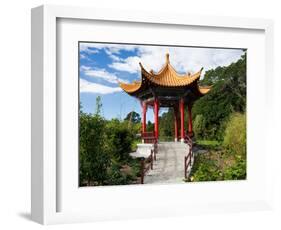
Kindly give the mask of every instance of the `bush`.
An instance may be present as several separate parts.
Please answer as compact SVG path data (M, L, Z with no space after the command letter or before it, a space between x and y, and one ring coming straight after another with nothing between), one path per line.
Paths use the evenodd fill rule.
M86 180L89 186L91 181L95 181L96 183L101 184L107 179L107 169L110 163L110 158L105 143L105 121L98 115L90 115L82 113L80 115L80 163L79 167L80 173L80 185L84 185Z
M195 160L190 176L190 180L193 181L214 181L223 180L223 174L220 167L219 168L218 161L217 161L213 159L213 155L217 153L214 152L207 152L209 153L200 154L196 155Z
M109 170L108 175L108 179L107 183L110 185L124 185L128 183L128 179L129 179L127 175L123 174L120 169L120 166L117 164L113 163L110 169Z
M239 156L236 160L234 165L226 169L224 175L224 179L227 180L237 180L246 179L246 160L240 157Z
M229 152L235 155L243 157L245 160L246 154L246 114L235 113L231 115L226 127L223 145Z
M204 138L204 134L206 123L203 115L202 114L198 114L195 118L193 125L194 130L196 139L202 139Z
M195 158L195 162L189 179L192 181L205 181L228 180L237 180L246 179L246 115L239 113L232 113L228 121L222 124L222 127L225 127L223 143L223 148L218 151L216 148L211 148L209 142L205 141L198 141L200 146L206 147L209 151L204 154L198 154Z
M106 126L106 135L107 141L111 154L112 158L116 161L120 161L122 162L126 161L130 158L129 153L131 152L132 144L134 139L134 135L130 129L128 128L127 123L123 123L116 119L112 119L114 120L109 121Z
M192 169L189 179L189 181L210 181L233 180L239 180L246 179L246 160L239 156L235 157L223 151L210 151L206 153L201 153L195 156L195 162Z

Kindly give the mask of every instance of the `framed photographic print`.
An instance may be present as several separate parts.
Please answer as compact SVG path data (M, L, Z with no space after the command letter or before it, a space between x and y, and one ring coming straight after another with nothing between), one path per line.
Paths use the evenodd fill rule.
M273 50L272 32L273 26L271 20L170 15L154 13L109 11L73 7L51 6L42 6L32 10L32 219L43 224L118 219L170 216L196 213L255 210L271 208L272 180L270 163L272 159L267 147L270 143L270 118L273 107L271 86L274 82L272 66Z

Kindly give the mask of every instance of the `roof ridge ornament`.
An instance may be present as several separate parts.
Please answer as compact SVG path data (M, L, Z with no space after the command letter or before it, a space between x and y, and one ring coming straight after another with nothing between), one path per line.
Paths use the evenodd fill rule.
M169 53L166 53L166 63L169 64L170 62L169 57Z

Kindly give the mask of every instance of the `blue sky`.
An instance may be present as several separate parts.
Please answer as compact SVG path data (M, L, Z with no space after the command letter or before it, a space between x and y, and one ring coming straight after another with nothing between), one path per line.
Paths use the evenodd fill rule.
M193 73L199 71L201 67L204 67L204 71L221 66L226 66L239 59L244 52L239 49L198 48L192 47L147 46L143 45L138 45L95 43L79 42L80 64L79 68L80 72L80 101L83 107L83 111L87 113L93 113L95 110L95 103L97 95L101 96L102 102L102 114L106 119L117 118L123 119L130 111L135 111L141 114L140 102L136 99L123 92L117 82L130 82L140 79L140 72L139 61L148 71L152 69L156 72L162 67L165 62L165 55L168 51L170 55L170 62L179 73L184 73L189 72ZM149 108L147 116L147 120L153 120L153 112ZM160 109L160 113L167 111L164 109ZM203 71L202 77L205 76Z

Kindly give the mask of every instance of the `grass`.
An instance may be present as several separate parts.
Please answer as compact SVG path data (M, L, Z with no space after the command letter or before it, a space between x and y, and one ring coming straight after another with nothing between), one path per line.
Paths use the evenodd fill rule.
M196 143L195 143L199 148L207 150L220 150L222 146L222 143L216 140L196 140Z
M199 145L207 147L209 146L216 147L220 145L220 142L216 140L196 140L196 143Z

